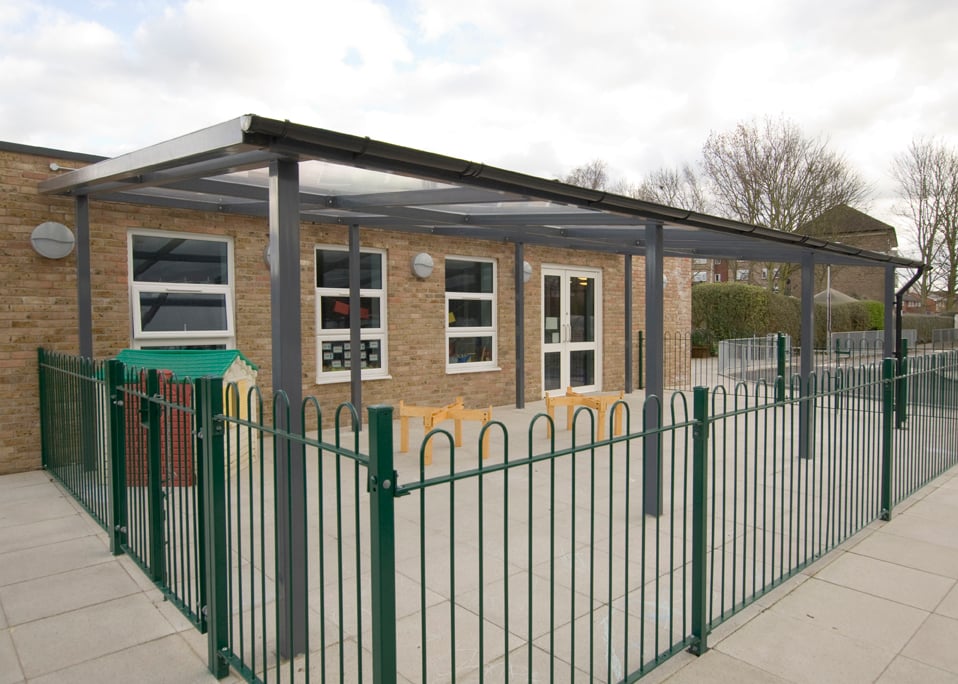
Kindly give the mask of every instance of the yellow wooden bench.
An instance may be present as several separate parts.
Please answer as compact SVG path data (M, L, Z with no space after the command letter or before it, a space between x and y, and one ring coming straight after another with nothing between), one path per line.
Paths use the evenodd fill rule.
M597 417L596 440L603 440L607 412L614 403L624 398L624 392L619 390L618 394L602 395L583 395L576 392L568 386L565 396L545 397L547 414L555 421L555 409L558 405L567 407L567 424L566 429L571 429L575 408L581 406L585 406L596 411ZM622 420L623 408L620 404L615 410L613 432L615 436L622 434ZM547 429L547 435L551 435L551 429Z
M406 453L409 449L409 419L415 417L421 417L423 421L424 435L444 421L454 420L454 438L456 446L462 446L462 420L479 421L483 426L492 419L492 407L481 409L465 409L462 397L457 397L455 401L443 407L437 407L406 405L403 401L399 401L400 433L400 453ZM432 462L432 439L426 445L424 453L424 464L429 466ZM489 452L488 432L483 437L483 458L488 458Z

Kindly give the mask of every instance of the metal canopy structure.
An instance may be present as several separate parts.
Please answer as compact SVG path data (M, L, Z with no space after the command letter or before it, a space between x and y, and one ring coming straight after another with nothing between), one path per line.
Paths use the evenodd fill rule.
M299 214L301 221L545 245L601 252L646 255L648 244L645 228L651 224L661 225L664 257L699 257L799 263L812 252L816 263L916 268L920 264L905 258L865 250L809 236L788 233L567 184L365 138L253 115L246 115L193 133L89 166L40 183L40 192L90 197L96 199L268 217L269 213L269 165L279 160L299 162Z
M92 357L90 202L113 201L269 218L273 391L282 391L291 408L302 402L301 294L300 237L302 223L341 224L347 229L349 251L350 343L358 348L360 340L360 227L511 242L515 245L513 272L516 313L516 406L523 407L525 394L523 261L524 245L539 245L624 255L624 385L632 392L632 265L635 254L645 257L646 394L663 397L663 257L693 257L800 263L802 275L802 331L813 331L814 268L817 263L883 267L886 293L885 340L886 356L893 347L891 305L897 268L920 268L922 264L908 259L602 192L364 138L248 114L191 134L81 168L40 183L40 192L74 196L76 212L78 306L80 354ZM286 658L305 649L306 601L293 599L306 595L306 564L302 546L291 541L305 537L304 458L280 433L276 439L279 527L284 530L278 551L279 650ZM652 516L661 513L662 481L657 438L646 440L643 464L643 510ZM362 382L360 364L350 367L351 401L361 416ZM809 334L802 332L801 373L806 378L812 371L813 350ZM301 413L294 409L276 426L297 434L303 427ZM659 413L649 401L643 423L648 430L659 424ZM807 445L807 431L802 429L801 440Z

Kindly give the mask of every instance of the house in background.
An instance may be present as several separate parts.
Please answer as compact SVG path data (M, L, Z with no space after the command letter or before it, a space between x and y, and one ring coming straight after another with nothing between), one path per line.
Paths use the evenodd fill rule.
M896 231L894 227L846 205L837 205L802 227L796 232L834 242L888 254L896 254L898 245ZM816 267L816 290L824 289L829 281L831 288L845 293L859 300L883 301L884 283L882 274L873 269L864 269L852 266L832 266L828 268ZM800 273L793 277L793 286L801 281Z
M887 254L895 254L898 244L895 228L860 211L844 205L839 205L825 212L817 218L799 228L796 232L833 242ZM842 265L824 266L815 267L815 291L824 290L830 277L832 289L842 291L859 300L884 301L884 274L876 269ZM779 275L778 265L761 262L697 259L693 265L692 282L734 282L766 286ZM775 284L774 289L785 294L796 295L801 291L801 269L790 265L784 282Z

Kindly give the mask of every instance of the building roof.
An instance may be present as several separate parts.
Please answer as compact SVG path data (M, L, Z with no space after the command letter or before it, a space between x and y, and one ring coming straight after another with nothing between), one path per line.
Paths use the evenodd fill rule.
M193 379L210 376L223 377L236 361L240 361L253 371L257 370L257 366L238 350L178 350L156 349L123 349L115 358L129 366L144 369L170 370L178 379L189 378Z
M814 235L841 242L854 242L854 235L869 233L883 233L888 235L892 246L897 247L897 235L894 227L858 210L846 205L838 205L826 211L816 218L800 227L798 232L809 235Z
M815 236L789 233L568 184L366 138L249 114L202 130L53 177L39 184L43 193L257 216L269 216L271 166L282 160L299 162L299 210L302 222L351 225L442 236L455 236L624 254L645 255L648 229L662 227L662 250L665 256L722 258L799 262L810 256L820 263L917 268L921 262L845 245Z

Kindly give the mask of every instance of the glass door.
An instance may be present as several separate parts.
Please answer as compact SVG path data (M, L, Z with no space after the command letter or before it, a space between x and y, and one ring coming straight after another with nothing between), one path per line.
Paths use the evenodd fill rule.
M593 391L598 389L599 345L600 332L598 310L600 299L600 271L568 268L544 268L542 294L543 325L542 354L543 389L546 394L563 394L568 386L580 391Z

